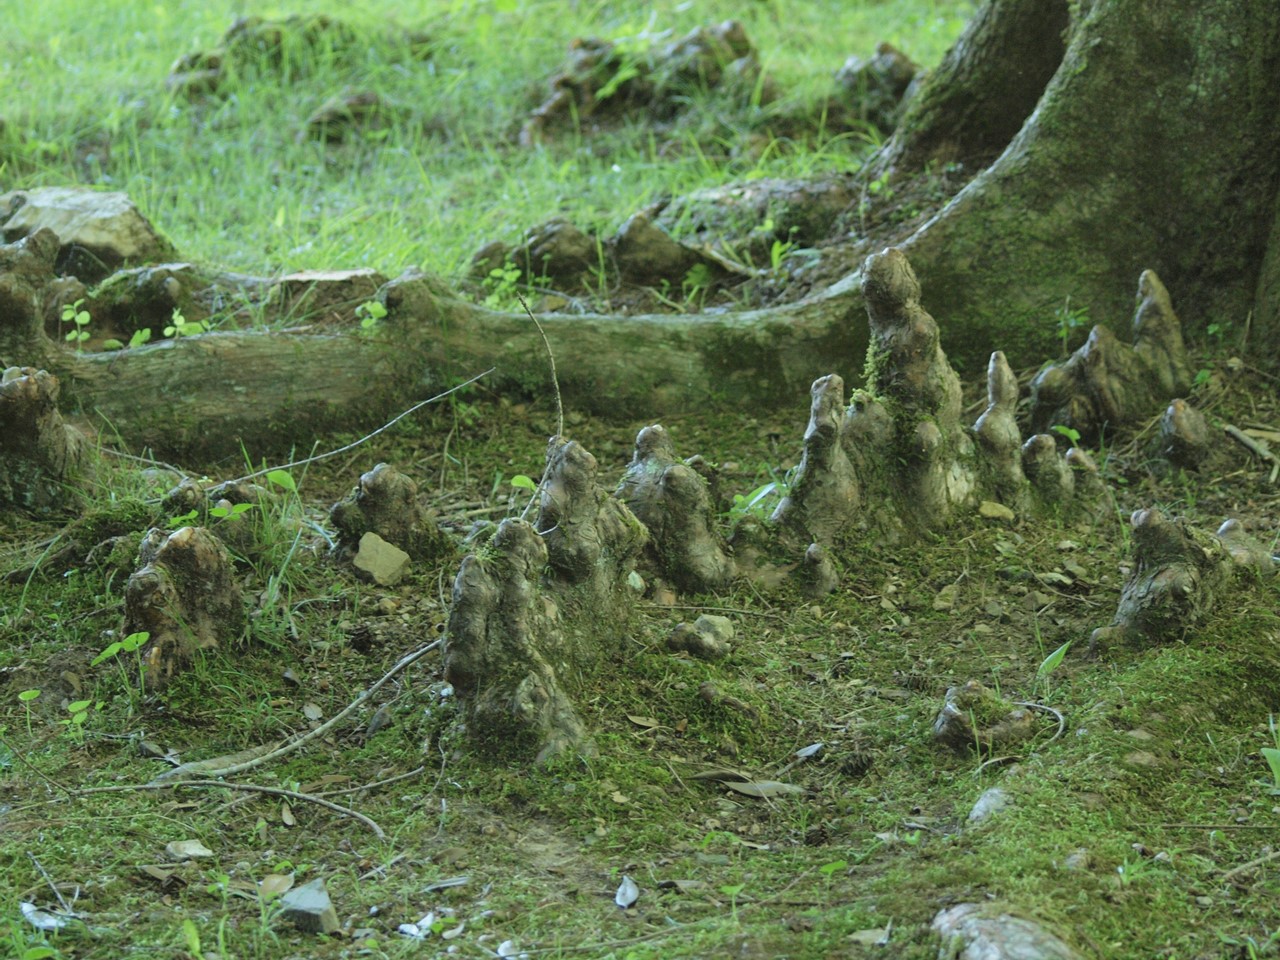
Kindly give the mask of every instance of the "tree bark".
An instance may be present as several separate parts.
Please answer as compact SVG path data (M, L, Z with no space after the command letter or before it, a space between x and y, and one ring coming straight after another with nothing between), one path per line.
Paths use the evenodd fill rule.
M80 354L60 350L47 341L29 346L62 381L66 406L106 433L167 454L212 458L235 453L242 442L255 455L306 444L334 429L369 429L418 400L494 367L484 384L496 392L552 396L550 368L540 333L527 316L500 313L439 295L429 280L394 281L385 291L390 316L373 335L293 333L210 333L111 354ZM857 284L841 282L814 299L774 309L708 315L628 317L549 315L539 317L555 356L563 402L572 409L604 416L638 412L659 417L706 403L737 406L781 403L798 406L812 381L836 364L851 371L861 367L867 336Z

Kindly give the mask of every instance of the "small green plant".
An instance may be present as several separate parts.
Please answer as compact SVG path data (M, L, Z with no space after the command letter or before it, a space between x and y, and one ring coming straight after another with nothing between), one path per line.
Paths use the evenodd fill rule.
M747 494L735 494L729 512L730 521L735 523L748 516L763 520L769 519L780 502L789 494L794 469L780 475L775 468L769 467L770 481L759 486Z
M28 738L32 737L31 714L30 704L41 695L41 690L32 688L22 691L18 694L18 699L24 706Z
M1261 748L1261 752L1269 767L1273 780L1271 789L1273 793L1280 794L1280 726L1278 726L1274 715L1269 715L1268 726L1273 742L1273 746Z
M1058 337L1061 343L1062 356L1066 357L1068 353L1068 345L1073 332L1080 327L1088 326L1090 322L1088 309L1084 307L1071 308L1070 297L1065 298L1064 305L1054 311Z
M713 282L711 270L706 263L697 263L687 272L682 283L682 294L686 303L692 304L696 303L697 309L702 309Z
M483 301L483 305L495 309L499 309L513 301L523 272L508 260L502 267L492 269L482 285L489 291Z
M164 327L164 335L175 339L185 336L196 335L210 330L209 321L187 321L179 308L173 310L170 324Z
M1051 427L1052 431L1057 433L1064 437L1074 446L1078 446L1080 442L1081 438L1079 431L1071 427L1059 424Z
M249 503L239 503L228 506L230 507L217 506L210 508L208 512L210 517L221 519L232 519L237 518L247 512L257 508L257 504ZM183 518L184 521L189 518Z
M73 325L71 330L65 335L65 340L70 343L74 343L78 352L91 335L87 329L92 320L88 311L79 309L85 300L77 299L74 303L63 305L61 313L61 321L65 324L69 323Z
M1049 694L1049 678L1062 662L1072 645L1072 641L1068 640L1045 657L1042 661L1037 670L1035 677L1036 686L1043 684L1044 688L1044 696ZM1038 643L1040 638L1038 620L1034 624L1034 630Z
M100 702L96 703L92 700L80 700L66 704L69 716L59 721L61 725L65 726L68 737L77 745L81 745L85 742L84 727L91 709L98 710L104 705Z
M361 304L356 308L355 313L359 319L362 331L371 332L377 327L378 323L388 315L387 309L380 301L371 300Z
M731 904L731 915L735 923L737 919L737 906L738 898L745 889L745 884L733 884L719 886L719 891L726 896L730 898Z
M103 341L103 348L109 350L118 350L127 348L132 349L141 346L150 341L152 334L150 327L137 330L133 334L127 344L113 337Z
M150 639L150 632L142 631L133 633L118 641L114 641L101 651L91 662L91 666L96 666L112 658L116 658L122 653L133 653L140 689L144 686L145 676L145 667L140 650ZM122 678L128 684L128 676L125 666L117 660Z

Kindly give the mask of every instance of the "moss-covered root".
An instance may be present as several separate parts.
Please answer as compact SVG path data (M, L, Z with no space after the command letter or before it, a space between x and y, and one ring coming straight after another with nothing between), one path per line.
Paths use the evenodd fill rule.
M712 591L724 586L735 576L735 567L715 526L715 506L707 481L691 462L678 460L672 439L660 424L642 428L636 439L635 453L623 476L615 494L647 528L650 537L644 560L648 569L681 591L694 593Z
M774 512L772 520L805 540L830 545L841 531L852 525L861 502L861 484L841 440L842 426L845 413L843 379L833 374L814 381L811 392L811 413L803 442L803 454L788 492Z
M349 553L357 550L361 538L369 531L403 550L417 561L446 557L453 553L452 541L437 527L434 519L418 498L418 488L414 481L386 463L380 463L361 476L357 487L344 499L331 508L330 517L338 531L340 548Z
M1120 342L1106 326L1094 326L1086 343L1065 362L1047 367L1032 380L1031 427L1042 432L1057 424L1072 427L1085 441L1095 439L1105 426L1116 427L1156 414L1162 404L1189 391L1191 379L1179 322L1164 286L1152 270L1142 273L1139 284L1139 302L1132 324L1134 342L1132 346Z
M55 280L54 266L59 247L58 237L50 230L42 229L12 244L0 244L0 367L11 365L44 364L49 353L50 343L44 335L44 314L48 290Z
M537 531L526 522L509 518L501 523L483 554L465 557L456 578L445 646L445 677L453 686L466 715L467 729L478 744L498 751L534 755L541 761L570 750L585 754L594 753L588 733L548 659L563 648L558 608L542 596L540 580L548 558L547 549Z
M597 601L609 604L626 595L626 580L648 538L646 528L623 503L608 494L598 483L598 464L594 456L577 442L554 436L548 443L547 470L541 489L540 510L535 524L546 545L553 578L565 585L580 586Z
M569 751L587 755L595 751L573 700L623 648L636 598L628 580L647 538L646 529L622 503L607 494L597 483L597 460L578 443L557 437L551 439L537 525L509 519L500 524L492 539L477 554L465 557L455 582L445 647L445 676L454 686L467 718L467 727L480 746L542 761Z
M1023 472L1021 451L1022 439L1016 420L1016 411L1019 395L1017 379L1003 352L997 351L991 355L988 366L988 405L974 425L974 434L978 442L979 455L985 466L996 499L1015 510L1028 507L1026 478Z
M0 509L12 507L39 514L72 512L76 507L75 482L87 465L87 444L80 433L63 422L57 408L59 385L57 378L43 370L11 367L0 373Z
M245 624L245 614L231 556L220 540L205 528L185 526L171 533L158 529L149 530L139 549L140 568L131 575L125 589L125 633L145 632L150 635L143 660L146 670L144 682L149 690L163 687L190 659L197 650L214 647L242 636Z
M1239 575L1271 576L1275 567L1269 552L1247 535L1236 521L1227 520L1214 535L1192 527L1182 518L1169 519L1156 509L1143 509L1132 514L1134 562L1111 625L1093 631L1090 644L1091 652L1102 652L1119 641L1145 646L1180 639L1204 619L1227 594L1240 587Z

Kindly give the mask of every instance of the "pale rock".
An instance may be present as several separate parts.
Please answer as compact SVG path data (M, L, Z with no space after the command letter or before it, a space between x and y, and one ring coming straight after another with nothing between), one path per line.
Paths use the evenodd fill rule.
M391 586L401 580L408 570L410 562L409 554L384 540L375 533L368 532L361 537L357 554L353 559L353 566L363 575L381 586Z

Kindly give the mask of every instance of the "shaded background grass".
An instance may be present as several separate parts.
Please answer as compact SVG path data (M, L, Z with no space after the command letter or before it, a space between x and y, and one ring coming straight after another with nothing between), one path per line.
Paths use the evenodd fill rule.
M307 0L285 6L233 2L102 3L50 0L11 18L0 44L0 88L6 89L0 180L5 188L82 184L127 192L188 258L252 272L370 266L392 274L409 265L456 277L476 249L492 239L514 240L529 226L561 214L584 226L614 228L646 201L731 179L855 168L875 137L833 136L816 125L803 139L770 140L769 117L802 109L834 91L833 74L850 54L870 55L879 40L892 41L925 65L936 62L973 9L969 0L917 0L909 3L783 2L625 4L555 0L401 4L378 0L357 6ZM713 100L694 106L688 127L661 139L642 121L590 142L570 135L543 149L521 149L515 140L522 118L542 100L574 37L631 38L645 46L730 17L740 18L783 95L779 104L732 109ZM215 97L196 102L166 92L166 74L180 55L213 48L238 15L280 16L313 13L333 15L357 29L353 46L299 50L283 70L245 68ZM393 120L333 147L298 136L306 117L329 98L356 90L374 90L393 106ZM749 129L759 141L749 150L740 147Z

